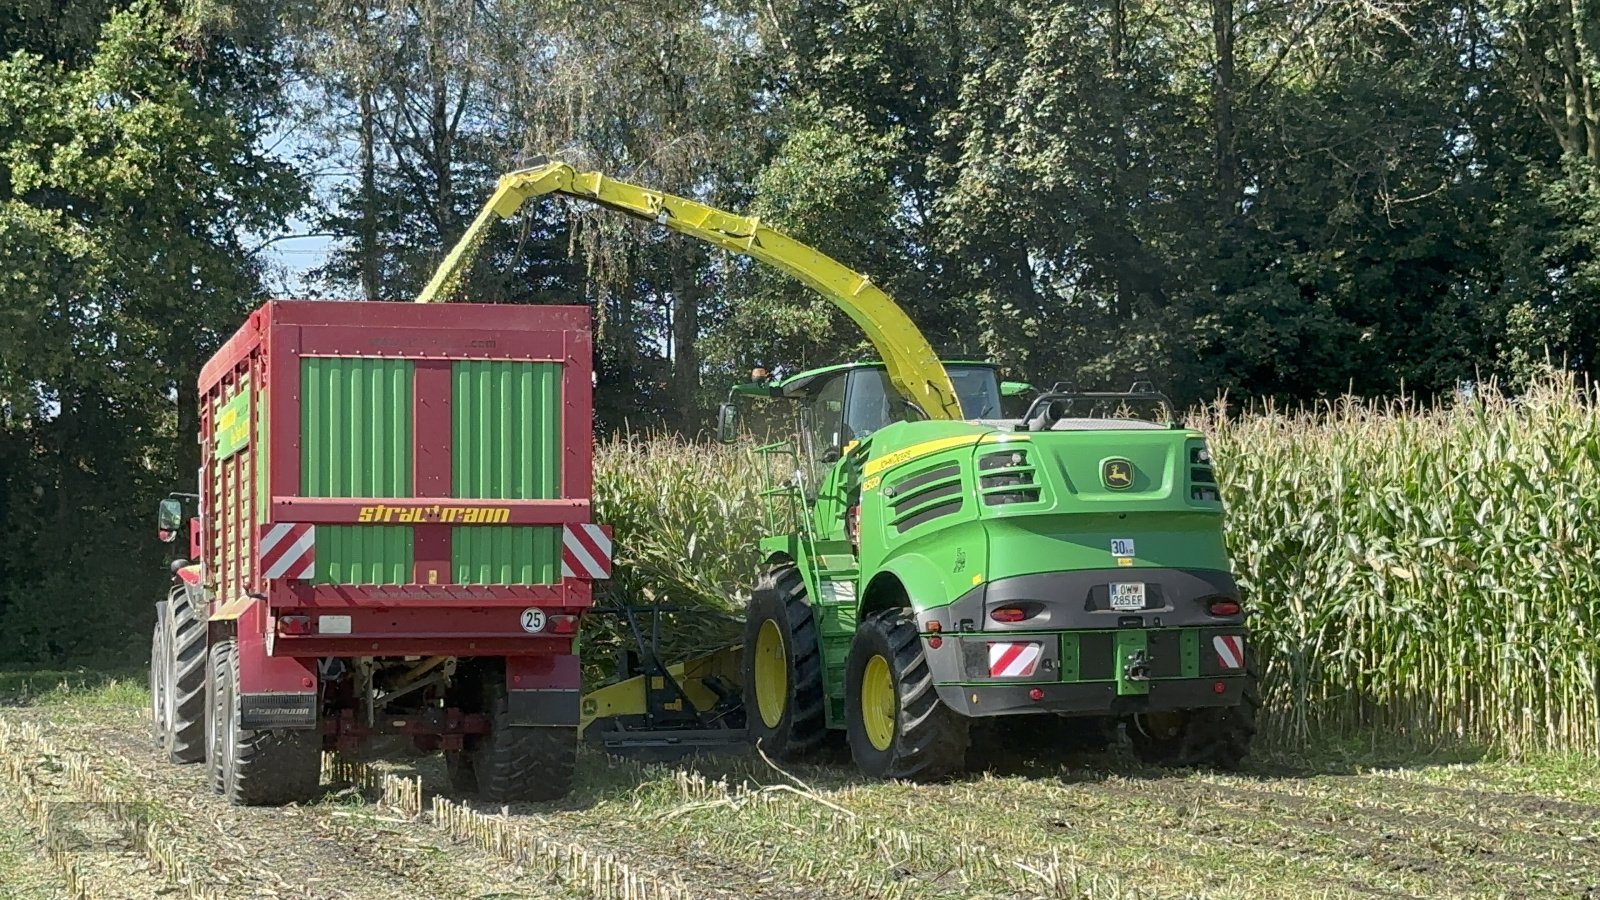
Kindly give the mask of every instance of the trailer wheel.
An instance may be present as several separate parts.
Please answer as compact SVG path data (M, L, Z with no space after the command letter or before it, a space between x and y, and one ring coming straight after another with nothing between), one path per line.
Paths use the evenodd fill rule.
M453 784L459 772L464 783L468 770L473 775L477 792L481 799L493 802L548 801L561 799L571 792L577 755L577 728L570 726L515 726L506 724L509 717L506 689L503 683L492 683L485 687L485 707L490 716L490 732L479 737L475 748L460 761L452 774Z
M151 656L149 671L149 691L151 699L152 739L154 746L159 749L165 749L168 744L168 730L171 717L169 705L169 682L167 662L167 603L156 604L156 620L153 626Z
M748 604L742 667L743 693L747 731L763 752L777 759L794 760L818 749L826 735L823 678L817 630L803 578L793 564L773 568L760 578Z
M1174 767L1210 767L1225 770L1237 770L1247 756L1256 728L1256 718L1259 702L1254 667L1247 671L1241 703L1237 706L1201 709L1136 717L1128 724L1127 731L1135 755L1146 763Z
M873 777L929 781L954 775L963 769L970 739L970 722L939 701L911 610L898 608L872 613L859 624L850 649L846 669L846 705L848 741L857 767Z
M179 585L168 596L166 617L167 659L165 746L170 760L175 763L196 763L206 759L205 728L207 667L207 645L206 624L189 591Z
M241 709L237 653L234 640L220 642L213 652L213 676L219 683L221 698L214 716L214 743L220 744L220 769L222 792L234 805L267 806L309 801L319 795L321 767L321 733L314 729L276 729L248 730L240 727Z

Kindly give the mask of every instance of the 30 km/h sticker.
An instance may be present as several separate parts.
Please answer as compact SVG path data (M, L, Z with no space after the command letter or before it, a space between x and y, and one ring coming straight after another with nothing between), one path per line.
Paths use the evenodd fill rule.
M1110 541L1111 553L1114 557L1131 557L1136 556L1135 539L1123 538L1121 539L1113 539Z
M532 633L542 632L546 625L546 616L542 609L531 607L521 611L521 625L525 632Z

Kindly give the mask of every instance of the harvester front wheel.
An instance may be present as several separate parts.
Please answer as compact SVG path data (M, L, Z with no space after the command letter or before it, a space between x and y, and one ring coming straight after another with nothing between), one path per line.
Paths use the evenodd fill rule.
M241 701L238 656L234 640L220 641L211 652L212 701L209 742L212 753L211 774L213 784L234 805L271 806L310 801L320 793L322 735L317 729L269 729L251 730L241 727Z
M485 707L490 716L490 733L477 738L476 747L458 757L450 770L452 785L464 787L473 779L480 799L493 802L540 801L558 800L570 793L574 779L577 751L577 728L568 726L516 726L508 724L509 714L506 688L502 682L486 685Z
M1176 767L1210 767L1225 770L1237 769L1247 756L1256 730L1256 718L1259 701L1254 668L1247 673L1240 705L1230 707L1209 708L1136 717L1127 728L1133 751L1145 763Z
M817 749L826 735L822 670L816 624L809 604L804 580L794 565L781 565L766 572L755 586L747 611L742 670L746 725L751 739L766 755L783 760L795 760Z
M874 777L930 781L956 774L964 768L969 741L969 722L939 701L912 611L901 608L869 614L859 625L846 663L847 734L852 756L860 770Z
M206 760L205 730L207 667L207 628L203 614L186 587L174 587L168 598L165 617L167 658L165 749L173 763L196 763Z

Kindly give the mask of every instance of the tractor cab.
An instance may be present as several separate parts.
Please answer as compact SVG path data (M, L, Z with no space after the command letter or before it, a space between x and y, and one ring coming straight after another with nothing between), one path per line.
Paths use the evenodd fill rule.
M733 388L733 394L793 400L798 404L800 449L814 472L837 461L846 450L892 423L925 419L921 410L896 393L883 362L863 362L836 365L805 371L784 378L749 383ZM1002 415L1002 400L1032 391L1030 384L1000 380L997 364L978 361L957 361L943 364L955 388L965 420L993 419ZM738 415L725 406L726 440Z

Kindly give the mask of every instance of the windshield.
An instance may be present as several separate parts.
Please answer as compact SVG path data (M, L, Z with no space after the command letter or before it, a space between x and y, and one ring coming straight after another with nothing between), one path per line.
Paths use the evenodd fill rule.
M894 391L885 370L878 368L865 368L853 371L845 406L845 431L849 439L861 440L886 425L904 418L904 406ZM964 418L973 419L997 416L1000 411L1000 391L995 369L985 366L946 366L961 404Z

